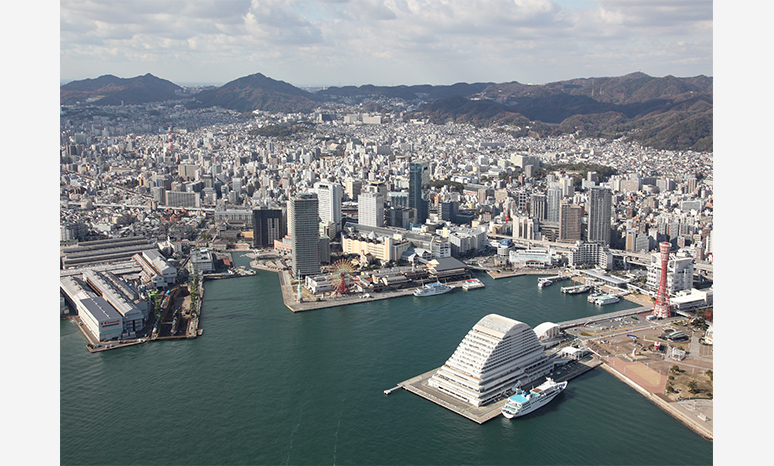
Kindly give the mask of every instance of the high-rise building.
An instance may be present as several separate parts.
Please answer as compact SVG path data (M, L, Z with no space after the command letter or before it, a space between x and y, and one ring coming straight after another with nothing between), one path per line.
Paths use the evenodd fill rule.
M546 195L537 193L530 196L530 217L540 220L546 220Z
M554 223L559 223L560 211L560 205L562 197L562 189L558 184L547 189L547 201L546 205L547 209L546 214L546 221Z
M559 241L579 241L583 238L581 236L582 216L582 207L566 203L562 203L560 207L559 224Z
M416 209L416 224L424 224L428 217L428 202L425 195L425 190L429 187L430 177L429 163L426 161L418 161L409 163L409 207Z
M285 224L282 217L282 210L278 209L261 208L257 208L252 211L253 219L253 247L257 248L268 247L273 247L275 240L281 240L285 235Z
M384 225L384 199L382 194L373 192L366 192L360 194L358 201L358 223L363 225L375 227L380 227Z
M345 181L345 191L350 200L357 200L362 188L362 181L356 180L350 178Z
M318 200L316 194L302 193L291 199L288 203L288 216L292 250L292 270L295 278L300 279L307 275L319 273L320 269L319 250L319 233Z
M337 231L340 229L342 217L342 195L343 191L341 185L337 183L325 182L318 182L314 185L318 200L319 215L321 222L329 222L337 225Z
M611 219L612 209L611 192L608 188L594 187L589 189L588 236L588 241L597 243L609 246L611 235Z

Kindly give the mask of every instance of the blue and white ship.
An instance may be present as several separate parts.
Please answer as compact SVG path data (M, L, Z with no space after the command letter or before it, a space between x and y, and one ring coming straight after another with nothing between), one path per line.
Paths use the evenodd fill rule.
M536 410L549 402L565 389L568 383L567 381L557 383L551 378L547 378L544 383L528 392L520 389L516 394L510 397L502 409L502 414L507 418L512 418L522 416Z

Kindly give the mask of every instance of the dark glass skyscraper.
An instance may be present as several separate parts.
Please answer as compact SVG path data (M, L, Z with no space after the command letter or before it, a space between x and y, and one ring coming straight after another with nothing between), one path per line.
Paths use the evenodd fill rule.
M320 273L319 244L319 224L318 199L316 194L301 193L289 201L288 216L292 247L292 268L293 274L297 279L308 275Z
M588 241L601 244L606 246L610 246L611 232L611 221L612 205L611 192L608 188L595 187L589 190L588 234Z
M429 163L426 161L409 162L409 207L416 209L416 224L424 224L428 217L428 202L425 195L426 190L429 188L430 180Z
M257 248L270 247L274 247L274 240L282 239L285 235L285 229L286 222L283 220L282 209L259 208L253 209L253 247Z

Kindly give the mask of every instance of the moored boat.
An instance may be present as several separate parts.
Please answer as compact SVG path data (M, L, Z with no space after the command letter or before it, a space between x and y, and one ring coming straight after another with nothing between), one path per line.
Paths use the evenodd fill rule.
M473 289L482 288L486 287L485 286L481 280L477 278L473 278L471 279L465 280L462 285L463 290L467 291Z
M600 305L605 305L619 302L620 298L619 297L615 295L610 294L608 295L603 295L597 296L595 300L594 301L595 304Z
M510 397L502 409L502 414L507 418L512 418L522 416L534 411L543 406L549 402L565 389L568 383L567 381L557 383L551 378L547 378L545 382L539 386L528 391L520 390L514 395Z
M563 287L559 290L563 293L568 294L581 294L590 291L592 287L588 285L578 285L576 286Z
M426 284L421 287L414 290L413 295L419 297L432 296L446 293L452 290L454 287L438 282Z

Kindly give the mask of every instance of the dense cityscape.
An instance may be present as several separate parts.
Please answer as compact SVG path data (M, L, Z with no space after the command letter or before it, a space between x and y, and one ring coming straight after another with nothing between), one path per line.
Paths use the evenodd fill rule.
M248 117L222 109L187 110L181 105L64 108L61 117L61 241L144 235L161 240L193 240L217 211L242 210L259 206L283 208L287 201L301 192L314 192L322 183L341 187L342 209L356 219L359 191L376 191L384 196L384 224L433 232L442 224L451 228L476 228L517 238L573 241L589 238L557 235L559 204L588 207L590 188L607 189L612 209L611 232L605 246L633 251L653 251L666 238L701 262L712 258L712 153L658 151L620 141L575 138L514 138L504 129L478 128L466 125L426 125L423 121L404 121L399 113L371 116L346 107L301 116L258 113ZM430 206L424 218L416 218L416 206L408 206L410 163L424 160L432 187L425 184L423 196ZM163 220L168 207L197 213L187 222L172 223ZM302 128L294 137L276 138L257 135L267 128ZM340 220L340 213L321 214L321 222ZM530 220L529 232L514 228L522 219ZM611 170L603 176L595 172L596 165ZM406 215L393 213L406 207L415 208Z
M629 142L568 135L554 137L514 136L530 128L429 123L399 101L379 99L372 103L392 111L365 112L362 105L328 104L311 113L236 112L219 108L190 109L178 102L112 106L63 105L60 116L60 300L62 316L76 322L93 353L155 341L195 338L202 335L201 317L205 280L255 275L259 271L277 272L285 306L294 313L414 294L418 297L485 287L476 272L498 278L537 274L539 288L568 278L580 283L561 290L573 294L591 292L587 301L601 306L627 299L640 307L566 322L546 322L534 328L494 313L480 320L443 367L400 383L393 389L404 388L482 424L500 414L516 415L501 405L528 392L512 392L512 385L532 386L549 377L537 390L563 390L568 380L601 365L620 378L622 362L610 355L624 346L627 361L659 372L653 385L630 375L623 381L659 399L654 402L703 436L711 440L712 358L713 161L711 153L657 150ZM498 348L511 336L524 335L524 353L505 357L518 370L507 376L468 375L467 382L456 380L480 354L475 331ZM680 402L685 395L705 400L697 422ZM670 368L675 360L691 366L694 376L680 375ZM235 265L235 255L250 257L250 268ZM565 380L557 386L549 376Z

